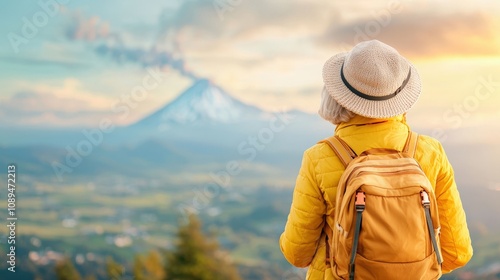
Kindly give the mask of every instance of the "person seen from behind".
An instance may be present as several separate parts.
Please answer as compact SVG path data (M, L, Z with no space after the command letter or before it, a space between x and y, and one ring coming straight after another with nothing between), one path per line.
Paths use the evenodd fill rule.
M294 190L292 203L284 231L279 240L281 250L288 262L297 267L308 267L306 279L438 279L443 274L463 266L471 259L473 252L465 214L455 181L453 169L440 142L431 137L414 133L406 122L406 113L416 102L421 92L421 81L416 68L393 48L377 40L360 42L351 51L338 54L329 59L323 67L324 88L321 95L320 116L337 126L333 136L305 150Z

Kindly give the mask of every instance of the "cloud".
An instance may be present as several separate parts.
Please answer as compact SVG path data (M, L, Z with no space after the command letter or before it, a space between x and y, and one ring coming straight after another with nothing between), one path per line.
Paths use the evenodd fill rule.
M102 21L98 16L93 16L86 18L79 13L74 13L71 17L71 23L66 30L67 39L74 41L84 41L91 42L96 44L95 50L97 54L110 58L119 63L129 62L138 64L144 67L158 67L162 69L168 67L178 71L181 74L189 78L195 79L198 77L188 69L180 51L175 43L175 36L170 35L175 33L175 28L165 27L161 25L157 26L158 32L158 38L148 47L144 47L144 44L134 44L127 32L123 31L111 30L109 23Z
M324 23L330 18L340 18L340 12L332 3L318 1L288 0L282 0L268 1L264 0L242 1L222 1L229 6L225 9L218 9L213 0L199 0L197 1L186 1L173 13L166 10L160 18L161 34L167 34L173 30L178 34L177 43L191 49L201 45L205 48L213 46L218 47L220 43L234 43L242 40L260 38L273 38L291 35L296 36L309 36L321 31Z
M71 22L66 29L66 36L70 39L75 40L94 41L99 39L106 38L110 36L110 26L108 22L102 21L99 17L95 16L89 18L85 18L81 13L72 13L71 16Z
M67 39L77 41L83 41L94 46L97 54L120 63L134 63L144 67L170 67L185 76L194 79L198 77L197 71L189 67L199 62L209 64L211 69L225 58L252 66L266 61L262 57L272 58L283 56L283 52L292 53L297 47L287 47L286 37L291 44L296 44L296 38L310 38L312 34L318 36L328 18L339 16L338 9L330 9L334 4L314 1L295 0L291 1L285 0L267 1L263 0L245 1L226 1L231 7L223 12L217 10L214 0L182 1L175 9L165 9L160 13L156 26L150 26L150 40L145 39L143 34L136 34L130 30L118 30L97 17L76 14L71 17L72 23L66 30ZM213 57L217 57L217 62L213 63ZM143 25L139 30L145 30Z
M200 62L214 71L224 61L243 63L252 66L261 62L268 62L267 58L273 58L282 55L277 49L288 53L294 49L288 47L283 50L285 36L292 43L296 43L295 37L310 37L311 30L322 30L311 26L320 26L332 14L332 10L324 9L331 4L317 2L277 0L272 2L263 0L247 1L242 1L223 12L223 18L220 17L213 0L184 1L176 10L164 9L158 18L158 25L154 26L156 33L149 47L141 47L136 44L122 40L104 43L96 49L99 54L108 56L121 63L126 62L139 64L143 66L171 67L183 75L190 78L198 78L199 72L189 67ZM269 45L277 51L269 50ZM278 45L272 44L278 41ZM267 57L265 61L263 56Z
M413 57L464 56L495 56L500 54L500 37L497 32L500 26L494 9L475 7L468 7L468 12L462 7L449 7L452 1L437 8L428 5L428 0L413 2L395 2L399 5L391 5L383 1L368 1L363 5L351 3L330 3L318 1L287 0L267 1L263 0L247 1L232 1L238 3L224 11L222 20L218 16L212 1L199 1L186 1L173 13L165 12L160 21L160 30L166 30L163 35L175 29L176 43L184 54L211 55L222 52L230 56L236 54L241 55L236 48L246 45L278 45L284 52L298 48L297 43L288 47L280 45L283 41L292 38L297 42L309 42L311 49L319 45L325 49L349 49L361 40L376 38L394 46L404 54ZM262 57L269 53L269 47L262 50ZM388 13L388 23L384 22L383 13ZM260 48L256 47L252 50L257 53ZM281 56L273 52L273 56Z
M120 63L127 62L137 63L145 67L157 67L161 69L168 67L176 70L182 75L193 79L197 79L197 76L187 68L183 59L178 57L174 57L170 52L164 51L159 51L155 49L145 49L132 47L123 45L113 46L102 44L96 48L96 52L101 55L110 57L114 60Z
M330 47L335 46L352 46L361 41L371 39L378 39L394 47L403 54L414 57L464 56L495 56L500 55L500 37L498 32L499 22L492 14L473 12L467 14L461 13L439 14L435 13L431 14L405 12L384 17L373 16L343 24L332 24L317 40L320 45Z
M188 27L195 28L206 34L226 36L220 31L234 31L243 32L249 29L257 29L272 26L293 31L297 31L296 28L307 27L312 23L319 23L326 19L336 15L331 8L333 4L317 1L303 1L277 0L273 1L257 0L252 1L240 1L232 6L228 9L222 11L217 9L213 1L187 1L170 17L167 12L162 23L166 26L172 26L177 29L188 28Z
M111 114L110 109L113 100L82 90L79 81L74 79L66 79L62 86L58 87L43 85L36 85L26 89L19 91L10 97L0 101L0 117L2 125L31 125L54 126L94 126L98 124L100 119L105 116Z

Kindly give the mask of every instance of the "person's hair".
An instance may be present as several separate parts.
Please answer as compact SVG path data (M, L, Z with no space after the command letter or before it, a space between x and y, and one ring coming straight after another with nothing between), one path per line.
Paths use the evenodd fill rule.
M321 100L320 107L318 112L321 117L326 120L336 125L341 124L339 123L350 121L356 114L352 112L341 106L335 99L331 97L327 91L326 87L323 88L321 95Z

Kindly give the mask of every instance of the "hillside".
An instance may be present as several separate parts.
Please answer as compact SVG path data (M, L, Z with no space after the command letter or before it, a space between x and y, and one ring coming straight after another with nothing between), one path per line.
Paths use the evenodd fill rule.
M171 102L130 126L118 127L97 141L96 128L68 129L35 129L19 127L9 131L8 137L1 138L0 165L16 164L19 171L19 215L24 219L20 229L21 247L19 257L30 272L50 275L49 265L64 254L83 260L75 266L82 271L102 268L105 257L111 255L122 264L129 264L134 254L153 248L170 248L178 219L188 211L197 212L204 221L206 229L216 232L221 245L229 251L248 279L260 279L262 270L272 279L302 275L304 271L292 269L282 257L277 242L289 210L292 190L304 150L334 132L334 127L317 116L294 110L279 112L269 112L239 101L218 86L207 80L198 80ZM498 261L500 254L500 225L497 221L500 195L494 170L499 166L500 150L473 142L466 142L450 133L450 140L443 143L454 168L473 239L476 254L469 266L444 279L482 279L498 273ZM83 143L91 145L90 153L81 153ZM0 179L6 181L5 175L0 173ZM0 218L6 218L4 213L0 213ZM7 128L0 128L1 134ZM0 205L6 206L2 199Z

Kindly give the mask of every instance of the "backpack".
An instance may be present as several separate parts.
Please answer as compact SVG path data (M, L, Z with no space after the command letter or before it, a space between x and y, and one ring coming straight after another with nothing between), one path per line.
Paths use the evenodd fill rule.
M333 136L322 141L331 147L346 168L339 181L336 197L333 225L329 225L325 222L325 231L327 235L327 263L331 266L334 277L338 279L437 279L442 275L441 266L442 260L439 243L439 220L436 199L432 185L414 158L418 138L418 134L410 131L403 151L379 148L370 149L357 156L351 148L338 136Z

